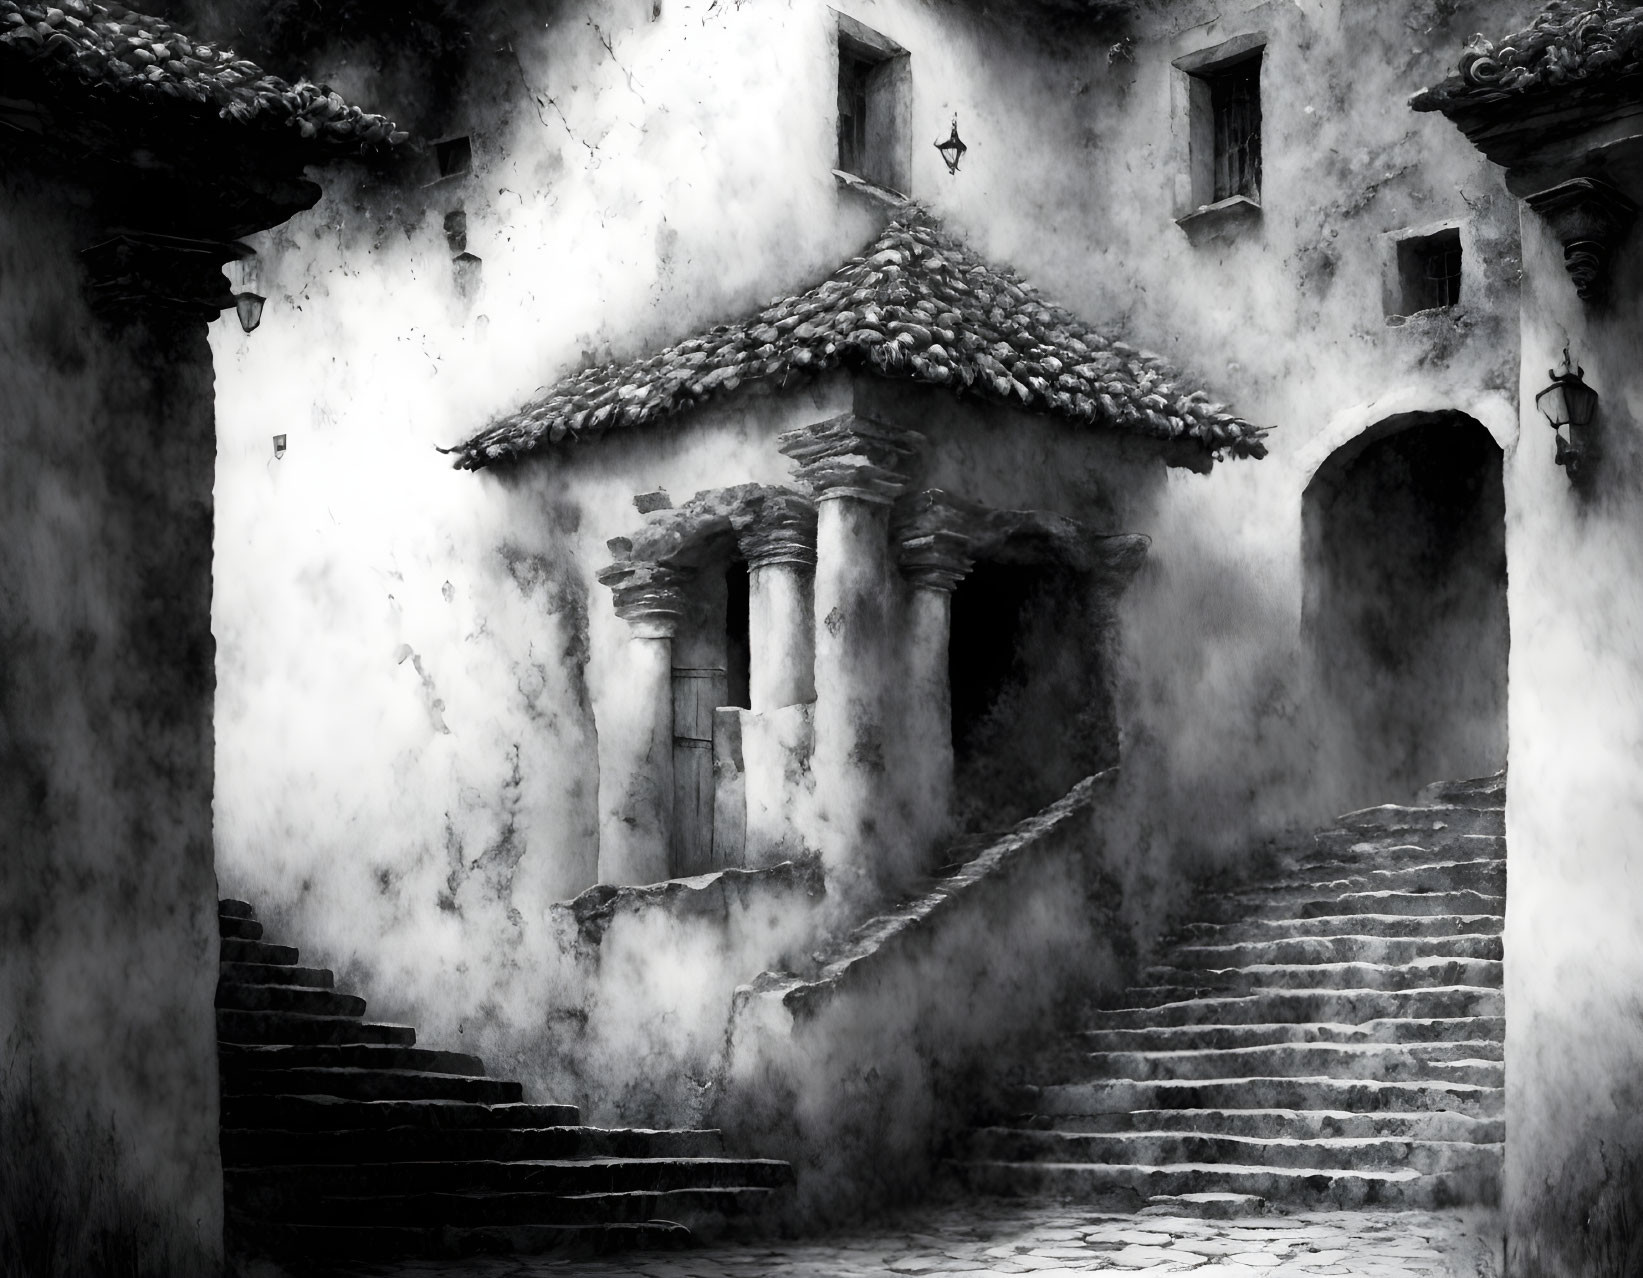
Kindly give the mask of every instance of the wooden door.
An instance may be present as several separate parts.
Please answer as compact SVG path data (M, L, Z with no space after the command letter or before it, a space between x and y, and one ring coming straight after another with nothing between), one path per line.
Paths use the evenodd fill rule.
M714 771L714 710L728 699L728 672L721 668L700 669L677 668L673 669L674 777L673 837L673 875L680 878L716 870L713 852L714 810L716 785Z

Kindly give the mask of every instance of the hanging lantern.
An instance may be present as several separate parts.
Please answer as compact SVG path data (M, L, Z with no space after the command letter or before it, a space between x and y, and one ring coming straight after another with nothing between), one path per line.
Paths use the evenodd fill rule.
M936 143L936 148L943 158L950 174L957 174L963 157L967 152L968 148L959 135L957 124L957 118L955 113L949 138L945 141Z
M1599 400L1597 393L1583 381L1583 368L1574 366L1568 346L1564 350L1564 368L1562 372L1549 371L1553 383L1536 396L1536 406L1544 414L1556 433L1555 464L1566 468L1571 480L1578 474L1588 452L1587 429L1594 419Z
M266 299L253 292L246 291L235 294L234 299L236 312L243 331L248 334L254 331L260 324Z

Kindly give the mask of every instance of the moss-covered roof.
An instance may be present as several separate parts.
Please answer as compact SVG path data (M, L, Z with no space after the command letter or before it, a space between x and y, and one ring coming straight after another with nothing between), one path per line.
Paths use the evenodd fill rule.
M1103 335L1022 283L1014 273L985 263L921 210L906 211L866 250L811 289L779 300L743 323L724 325L643 359L589 369L562 380L537 399L454 448L458 468L476 469L528 455L555 442L670 419L753 383L787 385L791 380L845 367L921 383L1098 428L1193 444L1213 455L1264 456L1263 432L1198 390L1186 391L1162 358Z
M165 20L133 11L118 3L97 3L90 0L54 0L50 5L0 0L0 54L24 60L64 92L100 96L111 103L144 102L179 112L213 116L283 136L300 148L327 155L388 149L406 139L387 118L362 111L321 86L304 81L291 84L238 57L232 50L189 39Z
M1573 0L1555 0L1525 28L1495 41L1477 35L1462 54L1456 72L1410 100L1416 110L1451 113L1589 86L1596 88L1643 73L1643 6L1623 8L1607 0L1594 5Z

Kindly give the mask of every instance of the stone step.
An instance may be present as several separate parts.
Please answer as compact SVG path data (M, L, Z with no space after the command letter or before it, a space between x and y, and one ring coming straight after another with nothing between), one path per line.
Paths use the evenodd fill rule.
M219 1043L272 1045L382 1043L409 1046L415 1043L415 1029L407 1026L366 1023L353 1016L329 1016L277 1011L219 1010L217 1016Z
M257 962L219 962L219 980L224 983L238 985L262 984L267 985L287 985L329 990L334 989L334 975L330 970L295 966L288 964L268 964Z
M1391 1018L1354 1025L1326 1023L1154 1026L1125 1029L1085 1030L1074 1036L1084 1051L1155 1051L1241 1048L1290 1043L1371 1043L1394 1044L1480 1042L1500 1046L1504 1036L1504 1017L1471 1017L1467 1018Z
M579 1126L581 1114L576 1106L538 1103L488 1104L443 1100L364 1101L324 1095L277 1095L245 1094L223 1096L221 1121L224 1129L275 1129L294 1132L317 1132L406 1128L429 1128L447 1130L498 1129L518 1130Z
M1505 861L1497 859L1447 860L1429 859L1393 868L1380 868L1339 863L1298 863L1283 877L1269 881L1261 887L1264 892L1314 895L1383 890L1423 893L1468 890L1494 895L1505 895L1507 869Z
M962 1179L973 1191L990 1194L1046 1196L1110 1202L1121 1196L1138 1206L1156 1196L1211 1192L1245 1194L1318 1209L1353 1210L1368 1208L1428 1209L1499 1202L1499 1176L1456 1172L1427 1177L1413 1170L1361 1170L1282 1168L1225 1164L1172 1164L1157 1166L1033 1163L969 1163L959 1169Z
M219 1049L219 1061L224 1072L259 1071L298 1068L339 1068L412 1070L483 1077L488 1073L481 1059L469 1054L384 1044L247 1045L241 1044L222 1044Z
M1504 1016L1504 1000L1501 990L1466 986L1394 991L1364 990L1301 990L1267 989L1244 994L1197 997L1174 1002L1112 1009L1089 1014L1089 1029L1142 1028L1158 1026L1263 1024L1328 1022L1354 1025L1394 1018L1437 1019Z
M1138 1217L1165 1217L1194 1220L1236 1220L1267 1215L1271 1207L1267 1200L1256 1195L1204 1192L1200 1193L1151 1195L1147 1200L1147 1205L1136 1213Z
M1496 960L1432 957L1399 964L1349 962L1262 964L1222 968L1194 967L1153 967L1142 972L1146 984L1135 988L1182 987L1246 993L1256 989L1324 990L1328 989L1407 990L1461 985L1500 989L1503 981L1503 962Z
M254 920L256 916L254 908L247 902L230 899L221 899L219 903L219 918L224 917L248 920Z
M1406 964L1420 959L1442 958L1502 960L1504 951L1502 936L1481 934L1437 937L1385 937L1356 934L1334 936L1302 937L1214 945L1184 944L1175 946L1165 957L1175 968L1225 968L1256 964L1368 963L1383 964Z
M1035 1112L1047 1115L1175 1108L1236 1108L1351 1111L1359 1113L1446 1110L1483 1117L1496 1117L1504 1111L1502 1088L1435 1081L1390 1082L1322 1077L1233 1077L1197 1080L1098 1080L1038 1087Z
M519 1103L522 1099L522 1085L515 1081L411 1070L310 1067L260 1070L238 1069L221 1075L223 1096L275 1095L288 1096L326 1096L362 1100L456 1100L487 1104Z
M1464 780L1432 783L1422 788L1417 797L1419 805L1429 806L1458 804L1478 808L1504 808L1506 795L1506 774L1504 771L1487 777Z
M225 963L242 963L276 965L296 965L299 958L299 951L294 947L271 944L266 942L223 938L220 942L220 960Z
M1111 1113L1079 1114L1032 1114L1016 1126L1073 1133L1184 1132L1237 1135L1265 1139L1377 1138L1498 1144L1505 1139L1505 1119L1500 1116L1478 1116L1449 1111L1355 1113L1331 1110L1183 1108L1179 1109L1145 1109Z
M452 1258L481 1255L517 1255L598 1256L617 1252L679 1250L695 1241L688 1227L666 1221L578 1226L524 1226L453 1229L444 1226L272 1225L243 1219L237 1213L226 1224L230 1251L248 1252L263 1251L281 1256L315 1258L323 1264L348 1261L372 1261L401 1257Z
M989 1128L975 1132L964 1155L968 1161L1005 1162L1095 1163L1123 1165L1207 1164L1226 1163L1248 1166L1345 1169L1409 1169L1428 1175L1449 1172L1482 1172L1499 1176L1504 1145L1381 1138L1334 1138L1300 1139L1189 1132L1087 1133Z
M1505 897L1466 890L1420 893L1383 890L1316 895L1306 891L1269 891L1255 890L1223 897L1209 913L1222 921L1283 920L1361 915L1489 915L1504 917Z
M590 1159L515 1161L458 1160L363 1164L317 1164L225 1169L224 1178L244 1211L285 1210L293 1201L356 1195L383 1196L391 1194L496 1192L562 1195L711 1188L783 1188L793 1181L789 1164L769 1160L718 1158Z
M1335 829L1381 836L1389 834L1408 835L1416 842L1433 833L1505 836L1504 810L1498 807L1482 808L1454 805L1434 805L1418 807L1392 804L1363 809L1341 816L1334 824Z
M1389 868L1401 864L1417 863L1440 857L1458 860L1501 859L1507 856L1506 840L1501 836L1469 834L1452 831L1425 832L1415 836L1407 832L1374 834L1351 830L1325 830L1312 836L1310 851L1297 855L1293 863L1303 864L1312 860L1340 862L1377 868Z
M316 1131L223 1129L220 1137L224 1166L241 1167L282 1164L456 1161L526 1161L585 1158L696 1157L724 1157L723 1135L716 1130L597 1129L568 1125L537 1128L409 1126Z
M1391 915L1353 914L1310 918L1244 919L1230 922L1200 921L1180 926L1170 940L1176 944L1232 944L1355 934L1383 938L1430 938L1465 935L1499 935L1503 928L1503 917L1493 914L1441 915Z
M263 931L261 923L251 919L219 915L219 937L257 941L262 939Z
M1086 1079L1167 1080L1217 1079L1233 1077L1323 1077L1408 1082L1435 1080L1472 1083L1487 1087L1504 1086L1503 1045L1485 1042L1400 1045L1368 1044L1289 1044L1201 1050L1095 1052L1085 1057L1078 1076Z
M435 1220L448 1227L539 1225L588 1225L652 1221L713 1214L730 1216L756 1213L766 1206L773 1192L770 1187L738 1186L708 1187L690 1186L672 1189L573 1194L542 1192L423 1192L326 1196L290 1204L285 1211L271 1209L271 1223L418 1226Z
M365 999L356 996L292 985L231 984L219 982L216 995L216 1008L225 1010L293 1012L319 1016L362 1017L366 1009Z

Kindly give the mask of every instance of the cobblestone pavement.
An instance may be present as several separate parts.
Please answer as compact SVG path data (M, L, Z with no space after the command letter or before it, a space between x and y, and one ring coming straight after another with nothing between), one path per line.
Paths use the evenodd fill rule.
M1317 1213L1217 1221L1167 1216L1117 1216L1081 1211L1065 1205L976 1204L932 1209L853 1234L789 1242L768 1242L592 1260L496 1258L411 1264L358 1271L360 1278L544 1278L554 1275L585 1275L591 1278L857 1278L881 1275L1036 1275L1047 1278L1094 1272L1157 1275L1191 1274L1196 1278L1299 1278L1303 1275L1340 1275L1363 1278L1498 1278L1498 1217L1454 1212L1385 1212Z

